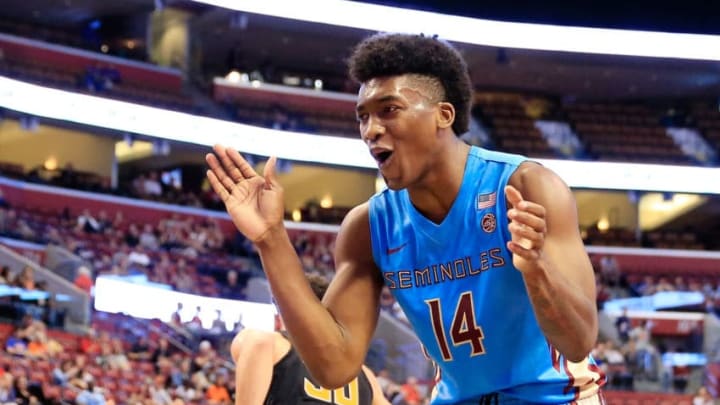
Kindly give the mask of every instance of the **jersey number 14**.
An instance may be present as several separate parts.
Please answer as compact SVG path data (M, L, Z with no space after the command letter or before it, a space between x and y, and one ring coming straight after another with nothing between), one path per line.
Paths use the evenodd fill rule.
M482 343L484 336L482 329L476 322L472 292L468 291L462 294L458 301L450 328L449 338L454 347L463 344L470 344L471 348L471 357L484 354L485 349ZM454 360L451 352L442 317L442 309L440 299L437 298L424 301L428 304L433 330L444 362Z

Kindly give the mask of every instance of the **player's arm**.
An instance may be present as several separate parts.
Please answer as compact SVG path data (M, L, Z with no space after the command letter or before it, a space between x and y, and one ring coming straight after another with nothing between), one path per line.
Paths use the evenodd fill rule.
M262 405L265 401L271 384L274 362L275 333L249 329L245 329L238 333L231 344L231 353L235 366L235 376L236 380L235 405Z
M509 228L514 240L508 243L508 248L513 254L513 263L522 273L535 314L541 328L552 345L570 361L579 361L586 357L594 345L598 331L597 311L595 301L596 296L593 269L584 247L579 231L577 212L573 195L563 181L552 171L533 163L523 163L511 177L506 194L510 207L508 214L511 221Z
M362 365L362 370L368 379L372 390L373 397L371 405L391 405L389 401L385 397L373 371L366 366Z
M358 375L376 326L379 312L379 298L382 280L372 257L367 203L350 211L344 220L337 238L335 256L336 273L321 303L310 289L297 255L284 229L277 235L271 235L258 244L261 259L284 322L294 345L314 379L326 388L337 388L346 384Z

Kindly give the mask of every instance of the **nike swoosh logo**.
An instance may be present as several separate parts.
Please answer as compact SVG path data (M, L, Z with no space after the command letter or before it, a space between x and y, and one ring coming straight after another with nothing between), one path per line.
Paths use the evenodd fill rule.
M386 254L389 255L391 255L400 251L407 245L407 242L399 246L394 248L389 248L386 250Z

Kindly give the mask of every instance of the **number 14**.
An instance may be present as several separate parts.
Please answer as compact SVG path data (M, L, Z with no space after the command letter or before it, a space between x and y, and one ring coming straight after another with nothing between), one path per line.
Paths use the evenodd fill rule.
M450 337L454 346L458 346L466 343L471 345L471 357L484 354L485 349L482 343L484 335L481 327L477 325L475 316L472 292L468 291L460 295L454 314L450 330ZM449 347L442 318L442 307L439 299L431 299L425 301L429 308L430 315L434 333L444 362L453 360L452 354Z

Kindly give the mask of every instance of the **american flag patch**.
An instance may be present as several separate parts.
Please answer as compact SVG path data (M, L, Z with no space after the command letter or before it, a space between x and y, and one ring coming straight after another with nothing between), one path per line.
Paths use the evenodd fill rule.
M496 204L496 192L491 192L493 193L478 194L477 199L477 210L480 210L492 207Z

